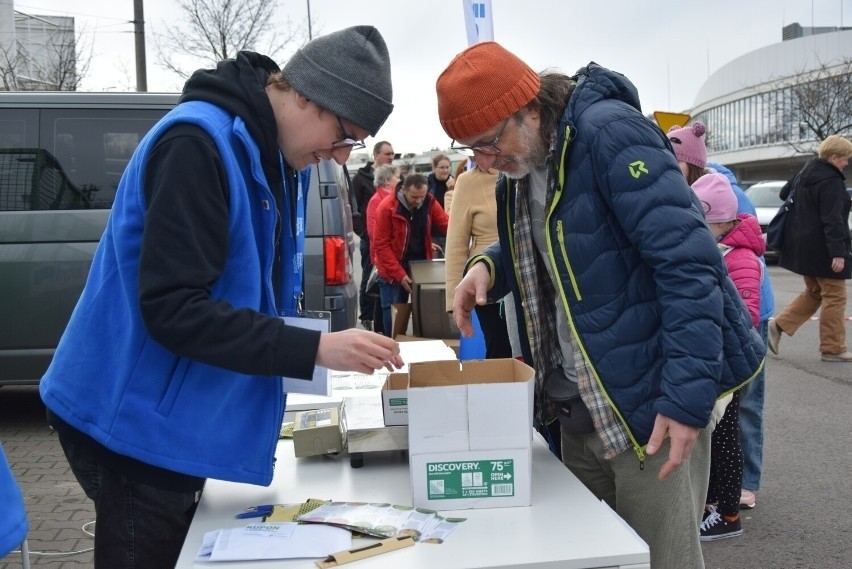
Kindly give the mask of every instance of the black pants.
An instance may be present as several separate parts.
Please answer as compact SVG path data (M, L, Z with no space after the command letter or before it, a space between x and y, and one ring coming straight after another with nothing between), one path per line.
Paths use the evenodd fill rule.
M376 298L366 294L366 286L372 267L370 252L370 242L369 238L365 237L360 239L359 248L361 260L360 260L362 272L361 280L359 290L359 321L373 321L374 317Z
M72 471L86 494L94 502L96 517L94 563L96 569L160 569L175 566L197 506L195 491L183 492L169 491L132 481L124 475L105 466L86 445L78 444L57 432Z
M718 503L719 513L723 515L735 515L739 513L739 505L742 486L743 468L743 458L739 438L739 420L740 392L736 391L723 416L713 432L711 442L711 455L710 476L707 495L707 503Z
M512 358L512 351L505 319L501 313L502 303L497 303L474 307L480 324L485 342L486 352L486 359L505 358Z

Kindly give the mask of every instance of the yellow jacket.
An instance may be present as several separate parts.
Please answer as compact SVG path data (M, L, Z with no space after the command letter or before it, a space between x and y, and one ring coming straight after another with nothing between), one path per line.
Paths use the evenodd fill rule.
M498 240L496 221L497 210L495 190L498 171L494 169L485 172L476 167L461 174L457 179L452 198L452 207L446 241L445 256L446 280L446 311L452 310L455 289L463 277L463 271L466 261L472 256L481 252L489 245Z

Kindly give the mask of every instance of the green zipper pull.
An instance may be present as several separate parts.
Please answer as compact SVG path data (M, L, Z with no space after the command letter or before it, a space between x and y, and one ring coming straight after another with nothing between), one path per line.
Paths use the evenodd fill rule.
M634 450L639 460L639 465L640 471L644 471L645 459L645 454L641 447L635 444Z

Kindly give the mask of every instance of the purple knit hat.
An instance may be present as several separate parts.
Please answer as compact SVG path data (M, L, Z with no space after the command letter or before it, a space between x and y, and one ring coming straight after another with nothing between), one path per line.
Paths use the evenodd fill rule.
M693 183L692 188L704 207L706 222L721 223L737 220L737 198L726 176L720 173L704 174Z
M675 152L678 161L682 161L696 166L700 168L705 168L707 161L707 150L703 136L706 131L705 125L701 121L696 121L692 125L685 127L672 127L669 131L667 135Z

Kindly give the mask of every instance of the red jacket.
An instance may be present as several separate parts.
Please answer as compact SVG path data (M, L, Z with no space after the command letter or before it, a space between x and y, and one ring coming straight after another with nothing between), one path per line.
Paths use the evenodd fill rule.
M372 239L375 232L375 222L377 209L382 200L395 191L391 186L385 185L376 187L375 192L371 197L368 203L366 211L366 227L368 238ZM375 265L374 247L371 246L371 264Z
M409 242L410 226L409 219L397 212L401 205L396 192L392 192L378 204L375 217L375 231L371 236L371 254L379 275L390 283L399 283L407 274L402 265ZM425 247L424 256L427 260L433 257L432 249L431 232L433 223L440 231L446 233L448 225L449 217L431 194L427 194L421 208L428 208L428 212L424 238Z

